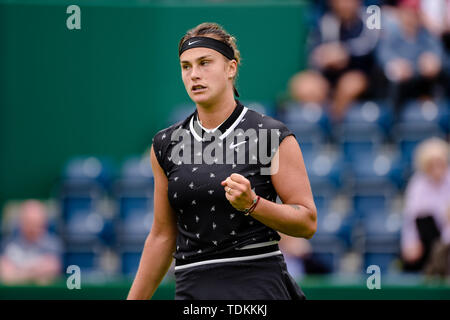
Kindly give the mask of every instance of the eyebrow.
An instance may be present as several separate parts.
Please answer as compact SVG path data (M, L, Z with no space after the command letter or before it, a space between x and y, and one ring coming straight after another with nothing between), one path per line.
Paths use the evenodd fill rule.
M214 57L211 55L204 55L206 56L202 56L196 59L196 61L197 61L210 57ZM190 61L184 60L179 63L183 64L186 63L190 63Z

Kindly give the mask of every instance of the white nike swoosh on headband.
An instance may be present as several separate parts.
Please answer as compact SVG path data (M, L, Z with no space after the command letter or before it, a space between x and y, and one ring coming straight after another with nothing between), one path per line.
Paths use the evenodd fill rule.
M201 41L199 40L195 40L197 41L188 42L188 45L191 45L195 43Z
M244 141L234 144L230 144L229 148L232 149L238 146L247 142L248 141Z

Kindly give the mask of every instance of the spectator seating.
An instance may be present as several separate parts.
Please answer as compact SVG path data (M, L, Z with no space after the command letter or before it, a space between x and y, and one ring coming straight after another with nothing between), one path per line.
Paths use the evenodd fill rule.
M444 136L449 134L449 104L441 101L433 102L409 101L395 121L390 107L381 101L359 101L354 103L340 124L331 124L325 109L316 105L300 105L291 101L277 117L294 132L301 147L318 213L318 230L310 242L313 249L313 258L320 262L333 272L339 272L342 259L349 250L360 253L363 262L361 268L365 270L369 265L378 265L384 273L398 272L401 215L392 204L404 192L415 146L421 141L432 136ZM121 262L118 271L128 277L133 277L138 267L143 245L152 225L154 181L148 156L131 156L123 161L117 177L108 161L93 157L75 157L68 162L64 169L60 186L60 196L64 238L66 246L65 263L79 265L82 269L98 271L104 245L111 245ZM273 115L273 107L269 102L243 101L245 106L267 115ZM105 196L112 200L116 211L112 222L99 209L99 204ZM170 121L181 120L194 111L195 105L185 105L177 109ZM343 210L335 204L343 199L349 205Z
M392 131L393 136L402 154L403 161L410 166L412 161L415 148L419 143L427 138L434 136L441 137L445 137L445 134L449 132L449 112L448 105L442 102L438 103L430 101L421 102L416 100L411 100L404 105L398 122L393 126Z
M108 194L109 188L113 179L113 171L111 162L107 159L102 159L91 156L80 156L72 158L68 161L63 171L60 187L59 199L61 206L61 214L62 225L61 230L66 250L64 263L66 267L71 264L84 265L87 272L94 272L96 268L101 268L97 263L100 253L100 248L105 244L105 232L109 231L109 222L101 208L102 201ZM78 259L80 263L75 263Z
M123 162L120 177L116 182L114 188L114 198L116 202L118 211L115 222L117 238L117 247L122 263L121 269L124 274L130 274L136 272L144 242L147 236L150 231L153 220L153 195L154 185L152 172L150 162L147 157L131 156Z
M279 119L286 124L286 125L295 135L304 154L307 154L315 151L315 148L329 141L330 129L329 119L322 106L315 104L301 104L294 102L288 102L283 112L279 115Z

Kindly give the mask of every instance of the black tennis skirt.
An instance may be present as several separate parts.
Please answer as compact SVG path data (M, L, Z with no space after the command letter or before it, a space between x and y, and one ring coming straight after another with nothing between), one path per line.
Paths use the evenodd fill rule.
M176 287L175 300L305 300L306 298L301 289L288 272L283 255L279 254L265 258L250 260L206 264L175 271Z

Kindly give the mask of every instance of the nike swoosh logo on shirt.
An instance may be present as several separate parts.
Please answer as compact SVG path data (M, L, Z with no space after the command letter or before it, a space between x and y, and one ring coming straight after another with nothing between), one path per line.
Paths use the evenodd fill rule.
M232 149L238 146L247 142L248 141L244 141L234 144L230 144L229 148Z

